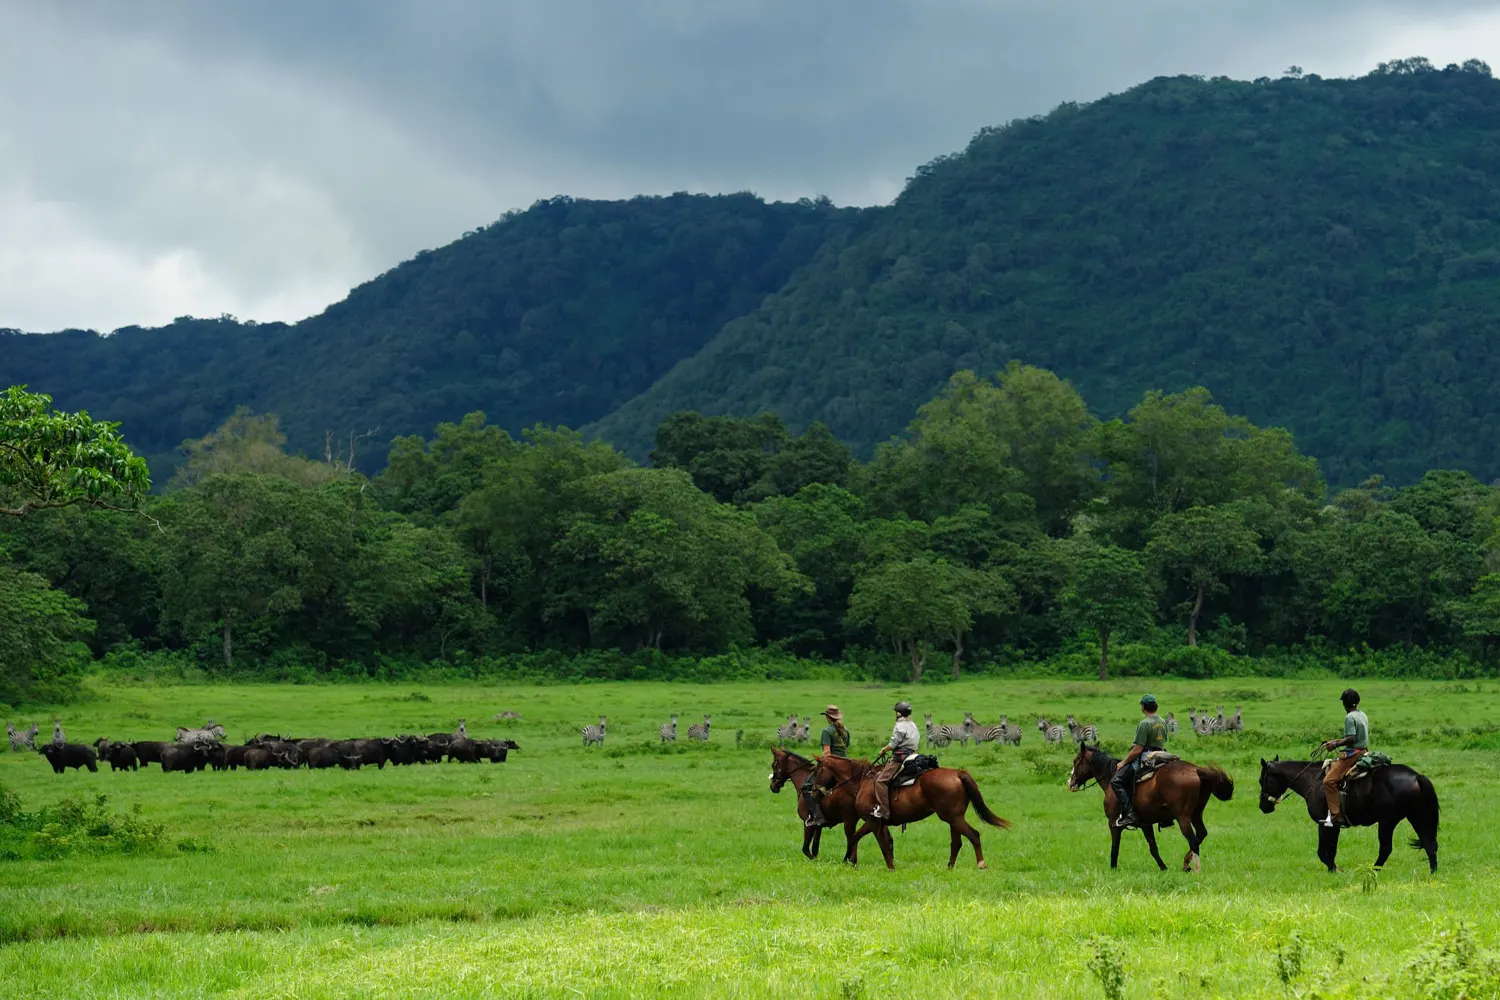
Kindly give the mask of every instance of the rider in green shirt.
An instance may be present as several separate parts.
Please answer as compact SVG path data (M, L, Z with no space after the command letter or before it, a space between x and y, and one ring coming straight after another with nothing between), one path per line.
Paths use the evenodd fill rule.
M1328 805L1328 815L1322 822L1324 826L1335 827L1341 824L1339 785L1358 760L1369 751L1368 717L1359 709L1360 695L1352 688L1342 692L1341 699L1346 715L1344 722L1344 734L1342 738L1324 741L1320 748L1326 750L1338 750L1340 754L1328 767L1324 774L1325 799Z
M1137 726L1131 750L1118 765L1111 781L1118 805L1118 814L1114 824L1120 828L1138 824L1133 805L1133 795L1136 777L1139 771L1141 757L1145 752L1164 749L1167 738L1166 724L1158 715L1158 703L1153 695L1147 694L1142 696L1140 703L1144 716Z
M842 712L837 706L829 704L823 714L829 723L821 733L822 754L839 758L847 758L850 739L848 731L844 726ZM811 773L804 782L802 788L808 808L808 816L804 824L809 827L823 826L825 821L820 804L825 790L817 785Z

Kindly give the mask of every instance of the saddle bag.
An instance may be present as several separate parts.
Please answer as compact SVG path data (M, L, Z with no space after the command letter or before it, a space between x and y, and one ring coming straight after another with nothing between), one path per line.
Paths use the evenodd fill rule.
M1154 778L1156 771L1166 764L1180 759L1175 755L1163 750L1153 750L1142 754L1140 758L1141 763L1136 778L1137 787Z
M1390 766L1393 762L1390 756L1380 752L1368 751L1355 762L1351 775L1363 776L1367 773L1382 767Z
M905 760L894 784L902 786L912 783L923 773L939 766L938 760L935 756L922 754L915 754Z

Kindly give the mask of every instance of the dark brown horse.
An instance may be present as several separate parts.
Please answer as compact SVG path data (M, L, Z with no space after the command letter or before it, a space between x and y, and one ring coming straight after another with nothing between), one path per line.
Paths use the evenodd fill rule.
M1350 826L1378 825L1379 852L1374 868L1382 868L1392 852L1394 829L1405 818L1417 834L1410 846L1426 851L1431 872L1437 872L1437 839L1440 811L1438 798L1429 778L1404 765L1391 765L1378 768L1366 777L1349 783L1345 796L1344 818ZM1319 822L1329 813L1323 783L1323 761L1261 761L1261 811L1269 815L1290 790L1306 799L1309 815ZM1318 823L1318 856L1330 873L1340 871L1336 863L1340 827L1325 827Z
M950 869L954 867L964 836L972 843L979 869L985 869L979 832L966 821L965 814L970 804L985 823L1005 830L1012 824L989 810L972 776L965 770L937 768L922 773L914 784L890 790L891 816L887 821L873 816L876 803L874 782L877 769L868 761L822 756L819 760L819 781L835 785L834 792L846 788L854 789L854 811L867 825L853 835L846 858L851 864L857 864L857 843L867 832L875 835L888 868L894 869L893 845L888 826L909 824L936 815L950 826Z
M798 818L803 822L803 839L802 852L808 859L816 859L819 852L822 829L844 824L847 842L845 860L848 860L856 836L854 828L858 818L852 807L853 799L852 789L845 787L835 788L823 797L820 804L825 820L824 826L807 826L806 822L809 812L806 798L802 793L802 785L817 765L815 761L776 747L773 752L773 767L770 776L770 791L777 794L789 781L796 793Z
M1183 863L1183 871L1200 871L1200 847L1208 834L1202 815L1211 796L1227 802L1233 795L1233 781L1217 766L1202 766L1178 759L1158 768L1150 781L1137 785L1134 795L1134 807L1151 854L1162 871L1167 867L1160 856L1155 837L1154 824L1164 829L1175 822L1189 844ZM1121 810L1109 782L1115 772L1117 761L1103 749L1080 742L1068 783L1069 791L1079 791L1093 780L1104 791L1104 808L1112 838L1110 867L1117 867L1122 829L1114 824Z

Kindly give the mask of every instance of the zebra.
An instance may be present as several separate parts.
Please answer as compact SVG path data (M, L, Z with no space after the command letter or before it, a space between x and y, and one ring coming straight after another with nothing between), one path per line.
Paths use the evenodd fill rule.
M457 727L455 731L456 736L461 739L467 739L466 720L460 719Z
M1195 734L1199 736L1206 736L1213 735L1214 731L1212 720L1206 714L1197 714L1190 709L1190 716L1192 719L1192 724Z
M494 721L518 721L522 718L521 713L511 710L506 710L498 713L494 716Z
M932 721L932 714L924 714L928 746L944 747L956 740L967 747L969 731L963 725L934 725Z
M582 728L581 732L584 746L603 745L606 734L606 716L600 715L598 725L587 725Z
M688 735L690 739L701 741L708 741L710 734L711 715L705 714L703 723L690 725Z
M1165 723L1167 730L1169 736L1175 736L1178 730L1178 726L1174 713L1168 712L1165 718Z
M797 714L788 714L786 722L777 729L776 738L782 743L793 741L796 739L799 729L799 722Z
M1222 705L1218 705L1217 716L1210 721L1211 731L1215 734L1221 734L1227 730L1228 723L1224 715Z
M1068 733L1063 726L1050 724L1045 717L1039 717L1038 728L1042 733L1047 743L1061 743Z
M1091 724L1082 724L1070 713L1066 719L1066 723L1070 737L1075 742L1083 742L1097 744L1098 740L1098 734L1097 727Z
M51 744L60 746L66 743L65 735L63 727L59 719L55 719L54 727Z
M810 737L811 715L800 723L794 738L797 743L807 743Z
M993 741L1005 744L1019 745L1021 733L1019 727L1011 726L1003 715L999 724L993 725L980 724L975 722L971 734L976 744L988 741ZM972 721L972 716L968 716L966 721Z
M39 731L39 725L34 722L28 730L22 731L17 731L11 723L7 723L6 727L12 751L19 751L24 749L35 750L35 738Z
M1227 731L1243 731L1242 712L1242 706L1237 705L1235 714L1227 720L1226 725Z
M669 742L675 742L678 716L674 713L671 717L670 722L662 724L659 729L660 742L664 743Z

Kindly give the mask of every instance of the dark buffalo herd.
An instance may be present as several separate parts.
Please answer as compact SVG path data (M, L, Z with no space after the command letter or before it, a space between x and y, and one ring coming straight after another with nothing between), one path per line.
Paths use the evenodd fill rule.
M113 770L134 770L155 762L164 771L249 770L339 767L351 771L368 765L378 768L449 761L505 763L509 752L520 747L510 739L478 740L463 734L439 733L363 739L289 738L265 733L238 745L226 743L207 730L179 730L180 739L169 741L116 742L102 737L93 744L49 743L37 748L58 774L71 767L97 771L99 760L108 763Z

